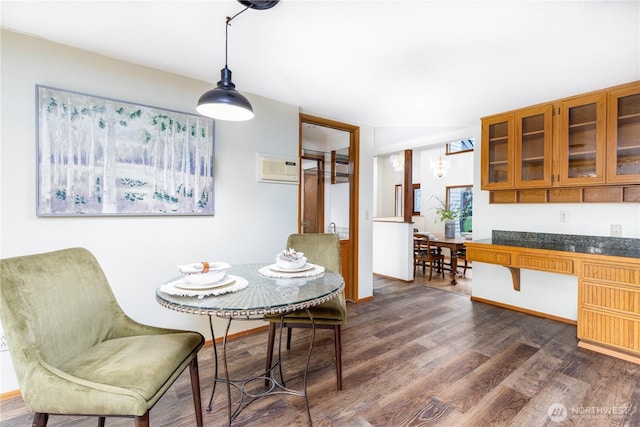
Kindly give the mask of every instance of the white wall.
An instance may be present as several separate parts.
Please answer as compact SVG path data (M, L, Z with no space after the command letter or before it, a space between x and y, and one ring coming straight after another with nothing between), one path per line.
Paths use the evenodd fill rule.
M331 222L335 223L337 228L349 228L349 183L341 183L331 184L331 180L327 179L325 187L325 219L325 229L328 229L328 227ZM343 237L341 234L341 240Z
M402 218L389 218L385 219L377 219L373 224L373 259L374 273L387 277L408 281L413 280L413 225L408 223L402 222Z
M35 113L35 83L195 114L195 101L211 84L189 79L9 32L2 30L1 49L2 123L0 153L0 235L0 254L1 258L78 246L86 247L94 253L101 264L121 306L134 319L148 324L198 330L208 337L207 318L169 311L156 303L154 295L156 286L176 274L176 265L204 259L217 259L233 263L266 262L283 247L287 235L297 231L297 187L293 185L258 183L256 179L256 152L262 152L286 156L298 156L298 107L248 94L257 116L249 122L217 122L215 138L215 216L197 217L131 217L39 218L35 215L36 168ZM372 192L361 175L361 225L359 298L372 296L371 259L371 225L363 213L371 210ZM2 382L0 393L18 389L8 352L0 352ZM362 128L361 153L371 159L373 134L370 129ZM260 322L234 322L232 332L259 326ZM217 334L222 334L223 321L215 322ZM371 168L363 167L360 174L372 174Z
M404 173L403 169L397 170L394 169L391 162L391 156L400 156L402 165L404 163L404 153L400 152L386 155L380 155L375 158L377 174L375 182L376 184L376 201L374 217L378 218L395 217L395 185L404 185Z
M418 150L414 150L414 157L420 158L422 207L421 208L422 226L419 231L428 231L437 235L444 235L444 224L438 218L434 209L440 205L436 198L446 201L446 186L473 185L474 179L474 152L468 152L445 156L444 154L445 150L443 145L437 146L438 145L423 148ZM441 154L449 161L450 165L446 175L439 178L434 176L430 168L430 162L431 158L438 158ZM476 215L475 206L474 204L474 221ZM462 137L457 140L468 139ZM449 142L454 141L445 141L445 144Z
M372 178L374 174L373 168L374 134L373 128L361 125L359 135L360 140L359 153L359 181L358 220L359 224L358 249L358 298L363 299L373 296L373 280L372 269L373 225L372 221L373 209L373 200L374 182Z

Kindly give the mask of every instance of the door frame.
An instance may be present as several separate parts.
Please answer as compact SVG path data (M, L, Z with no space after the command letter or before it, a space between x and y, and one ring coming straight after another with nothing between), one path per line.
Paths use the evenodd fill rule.
M358 302L358 240L359 232L358 228L359 224L358 218L359 206L359 135L360 127L303 113L299 113L299 157L301 158L303 153L302 140L302 131L304 123L341 130L349 133L349 207L349 252L348 256L349 274L347 282L350 284L349 289L345 289L345 296L347 300ZM302 210L302 188L299 184L298 191L298 232L301 232Z

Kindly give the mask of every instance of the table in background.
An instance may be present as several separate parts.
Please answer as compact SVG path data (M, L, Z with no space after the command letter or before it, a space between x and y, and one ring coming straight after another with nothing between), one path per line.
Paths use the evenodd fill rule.
M230 380L227 366L226 349L227 338L232 320L261 320L267 315L280 315L299 310L306 310L312 320L308 308L324 303L336 297L344 287L342 275L328 271L316 276L300 278L272 278L261 275L259 269L269 264L246 264L233 266L227 273L236 276L246 279L249 286L236 292L215 296L196 297L172 295L161 291L159 287L156 291L156 299L162 306L181 312L208 316L213 343L214 355L216 361L213 388L208 410L210 410L217 381L227 383L229 425L245 407L255 400L268 395L285 393L304 396L310 423L312 423L307 394L307 375L311 353L315 336L315 326L313 330L303 380L303 390L298 391L287 388L274 377L274 369L278 366L282 380L282 368L278 351L278 359L269 370L262 375L240 380ZM212 319L213 316L227 319L227 325L223 339L223 350L222 359L225 370L225 378L218 378L218 358ZM271 387L263 393L253 394L245 392L244 386L257 379L268 379L271 383ZM231 394L230 385L237 387L241 394L241 399L236 410L232 412Z
M454 285L457 283L457 255L458 251L464 249L464 245L467 240L461 237L450 238L438 237L434 238L430 238L429 241L430 246L437 247L438 249L447 248L450 250L451 274L451 284ZM425 233L414 233L420 235L425 235Z

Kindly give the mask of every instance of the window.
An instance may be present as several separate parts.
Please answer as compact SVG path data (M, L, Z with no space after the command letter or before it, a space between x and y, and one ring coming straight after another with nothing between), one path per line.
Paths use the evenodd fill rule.
M460 186L446 186L446 204L451 209L456 209L459 213L459 221L456 221L456 233L468 233L472 231L473 198L473 189L472 185L464 185Z
M412 184L413 194L413 215L420 215L421 211L421 192L420 185L419 183L417 184Z
M467 139L463 140L451 142L446 145L446 153L447 155L460 153L472 151L474 150L474 139Z

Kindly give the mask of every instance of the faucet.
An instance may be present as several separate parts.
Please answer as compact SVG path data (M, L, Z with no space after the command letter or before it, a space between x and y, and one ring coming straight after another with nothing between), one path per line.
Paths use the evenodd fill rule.
M329 225L328 230L329 233L337 234L336 228L336 224L333 222L332 221Z

